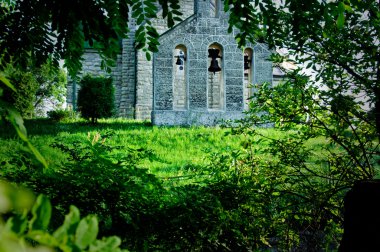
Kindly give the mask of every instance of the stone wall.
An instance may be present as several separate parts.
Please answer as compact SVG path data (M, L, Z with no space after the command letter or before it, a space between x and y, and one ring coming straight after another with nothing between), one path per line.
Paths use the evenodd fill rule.
M161 36L159 52L154 55L154 95L152 119L154 124L161 125L191 125L196 124L213 125L222 119L237 119L243 117L244 103L244 57L243 50L238 47L233 35L228 33L228 15L224 13L215 14L209 11L210 1L197 0L197 14ZM188 81L188 111L173 111L173 103L175 99L173 95L173 60L175 60L173 53L174 48L179 45L183 45L187 47ZM222 79L223 83L220 87L224 89L218 92L224 96L219 99L225 105L214 111L215 102L209 103L210 97L208 83L209 74L208 69L209 65L208 50L209 46L216 43L221 46L223 50ZM272 65L268 60L270 52L261 45L249 45L253 48L254 54L253 73L255 82L272 82Z
M144 52L138 50L137 56L136 69L137 67L136 86L136 94L135 117L136 119L149 120L151 119L151 115L153 100L153 62L147 60ZM182 15L181 18L186 19L194 14L194 0L181 0L180 3ZM156 29L159 34L163 34L169 30L166 20L161 18L151 19L152 24ZM162 11L159 11L158 17L162 17Z
M116 62L115 67L112 67L112 71L110 74L101 68L101 63L102 59L95 49L87 49L86 50L83 56L82 66L82 70L78 76L79 78L85 74L100 75L108 77L110 75L113 79L113 84L115 88L115 102L117 113L119 116L120 107L120 103L122 96L122 90L121 86L122 82L122 55L118 55ZM69 80L67 88L67 97L66 102L68 107L76 109L76 100L78 91L80 87L79 83L73 82L75 81Z
M153 86L152 61L147 61L145 54L140 51L136 52L134 45L134 36L136 28L136 23L134 19L131 19L129 25L131 31L128 35L129 39L122 39L122 51L117 60L117 65L112 70L111 76L114 78L115 91L115 100L117 111L117 115L123 117L150 120L153 100ZM89 49L84 54L82 64L83 64L82 73L88 73L98 75L109 75L101 69L101 58L95 50ZM67 94L67 106L75 108L76 93L80 87L77 83L75 85L72 81L68 83ZM181 11L183 14L182 18L185 19L194 14L194 4L193 0L180 0ZM168 30L166 20L161 19L162 11L159 11L158 16L159 18L151 20L152 24L157 30L161 34ZM79 77L83 75L81 73Z
M153 61L147 61L145 53L134 50L134 36L136 28L135 20L131 19L129 38L122 41L122 51L117 60L117 64L114 68L111 75L114 79L117 116L147 120L152 119L158 124L205 124L212 125L221 119L241 118L248 94L255 91L247 89L247 80L244 82L243 55L243 50L237 47L234 37L236 31L232 34L227 34L228 22L228 14L221 11L221 0L181 0L180 3L183 21L172 29L168 29L166 21L161 18L150 20L154 26L161 35L159 52L154 54ZM269 53L266 47L259 45L247 45L253 49L252 64L252 75L251 80L253 84L265 81L272 82L272 64L267 60ZM93 50L87 50L83 58L83 73L101 74L108 75L100 69L101 57ZM212 76L207 69L209 65L208 49L214 42L222 47L223 58L219 61L223 71ZM175 48L180 45L186 46L187 58L183 76L175 72ZM80 86L69 83L68 90L67 103L75 108L76 91ZM210 79L217 79L220 84L210 83ZM159 11L159 17L163 14Z

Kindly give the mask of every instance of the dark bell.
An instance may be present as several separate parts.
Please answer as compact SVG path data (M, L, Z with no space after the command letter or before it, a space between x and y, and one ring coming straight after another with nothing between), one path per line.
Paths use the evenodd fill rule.
M208 69L209 72L213 72L215 75L215 72L220 72L221 70L221 69L218 64L218 62L214 57L211 61L210 67Z
M179 56L177 56L176 66L177 65L181 65L182 67L183 63L183 62Z
M213 73L221 71L221 69L218 64L217 58L222 58L219 55L219 49L213 48L209 49L208 48L208 53L209 53L208 57L211 57L211 63L209 69L208 67L208 71L213 72Z
M220 58L219 53L219 49L214 48L210 48L209 50L208 48L208 53L209 53L208 57L210 57L214 59L215 58Z
M249 62L249 56L245 55L244 58L244 70L250 69Z

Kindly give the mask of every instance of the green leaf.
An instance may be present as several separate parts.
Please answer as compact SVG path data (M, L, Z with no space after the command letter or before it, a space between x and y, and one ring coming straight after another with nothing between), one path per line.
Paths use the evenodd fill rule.
M32 209L32 214L33 216L29 224L30 231L31 230L47 230L50 221L52 208L49 199L45 196L43 195L39 195Z
M151 61L151 54L148 52L146 52L146 57L148 61Z
M14 109L10 107L8 107L7 109L6 107L8 114L8 120L11 122L20 138L24 141L26 142L28 141L27 136L27 132L22 118L20 114Z
M54 233L53 236L58 239L57 240L61 241L70 236L74 236L75 234L76 229L80 220L80 213L78 209L74 206L70 206L70 212L65 216L65 220L62 226L57 229Z
M28 233L27 237L37 242L42 245L46 245L50 247L55 247L59 246L59 244L55 238L46 231L39 230L35 230Z
M345 6L343 2L340 2L338 8L339 13L338 16L336 23L338 28L339 29L343 28L343 27L345 20L344 12L345 10Z
M24 125L23 119L19 113L12 107L6 104L4 105L8 113L8 119L11 123L15 129L20 139L27 143L27 145L30 150L37 160L43 165L45 169L48 168L48 164L44 158L36 148L29 142L26 129Z
M15 88L9 81L1 72L0 74L0 81L4 83L4 84L15 92L16 92L16 89Z
M346 4L344 4L344 6L345 10L349 12L353 12L353 10L351 6Z
M28 147L35 157L44 167L46 170L48 167L48 165L45 159L37 149L28 141L27 142Z
M92 243L95 241L98 233L98 221L96 217L91 215L89 215L80 221L76 231L75 242L81 250L86 248Z
M13 217L12 217L7 221L5 226L6 226L7 229L19 235L23 234L26 230L28 221L27 220L26 216L22 215L17 215Z
M145 20L145 16L144 15L140 15L137 19L136 21L137 25L143 24L141 23Z
M103 238L102 240L98 240L96 241L90 246L89 251L92 252L112 252L117 251L117 250L121 243L121 239L120 238L116 236L112 236L112 237Z

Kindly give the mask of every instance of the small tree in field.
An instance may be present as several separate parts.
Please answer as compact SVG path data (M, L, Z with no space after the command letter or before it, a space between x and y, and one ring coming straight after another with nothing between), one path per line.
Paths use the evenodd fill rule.
M80 84L81 88L78 93L78 108L81 113L83 118L90 119L92 123L96 123L98 118L108 118L113 116L115 111L114 96L114 89L111 78L101 77L97 77L86 75L81 79Z
M33 104L36 96L36 92L38 89L38 83L34 77L32 72L25 72L15 69L9 69L7 74L9 79L17 89L16 92L13 91L9 88L4 89L3 100L11 104L25 117L31 118L34 113L34 108Z

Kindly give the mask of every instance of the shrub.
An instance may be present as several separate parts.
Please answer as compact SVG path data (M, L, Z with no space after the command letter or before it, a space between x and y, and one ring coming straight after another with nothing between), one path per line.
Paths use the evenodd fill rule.
M114 96L114 88L112 84L112 79L103 77L95 77L87 75L81 79L80 84L81 88L78 93L78 108L82 115L86 119L90 119L92 123L96 123L98 118L105 118L112 117L115 111Z
M19 70L12 69L8 71L8 77L10 82L16 87L16 91L14 93L11 89L7 88L4 89L3 99L7 102L11 104L24 116L32 117L34 110L34 103L36 92L38 88L38 84L36 80L31 72L23 72Z
M99 219L101 235L120 235L125 242L128 237L130 246L137 247L136 251L141 251L141 247L151 229L150 222L159 203L158 197L163 191L161 184L155 176L147 173L147 170L137 168L137 163L143 159L150 156L152 152L141 149L131 149L127 152L116 156L110 154L115 147L108 146L105 142L106 137L111 135L110 133L102 138L99 134L89 135L87 141L76 141L69 144L63 144L59 141L55 142L52 146L62 151L68 155L68 162L55 170L49 169L45 173L35 161L26 153L15 155L4 161L0 171L0 177L26 186L36 192L48 195L55 209L51 224L53 228L57 228L63 219L66 209L73 204L85 215L96 214Z
M64 223L54 231L48 229L52 213L52 207L47 197L43 195L39 195L35 201L33 194L29 192L0 181L0 199L3 204L0 207L0 251L12 251L17 252L26 251L73 251L112 252L120 252L125 251L120 249L121 239L115 236L109 237L104 237L100 240L96 239L98 234L98 221L96 216L91 215L81 218L79 210L74 206L70 206L70 211L65 217Z
M60 109L55 109L57 110L48 111L47 114L49 118L50 119L56 121L62 121L62 120L70 118L72 114L70 110Z
M47 195L51 199L54 209L51 227L55 229L61 224L69 206L73 204L85 215L96 214L99 220L100 236L118 235L130 251L248 251L253 242L245 238L253 236L255 229L248 220L249 214L241 206L237 197L239 192L238 187L230 183L215 183L214 178L209 182L179 186L171 186L138 166L147 158L154 159L152 151L140 148L136 149L129 148L126 152L114 153L120 147L108 145L107 138L112 138L114 133L108 132L101 136L97 133L88 135L88 139L66 143L58 137L52 146L60 150L67 155L68 160L60 167L43 171L36 162L25 153L11 157L4 161L0 171L0 177L16 183L20 183L37 192ZM225 167L218 167L224 170L230 166L224 163ZM200 173L204 171L199 168Z
M14 66L8 65L5 71L6 76L16 89L13 93L9 87L5 88L4 96L4 100L11 104L24 116L30 117L38 115L45 115L44 109L47 105L58 106L63 103L66 92L66 73L61 69L56 68L50 61L39 67L31 65L26 69L18 69Z

